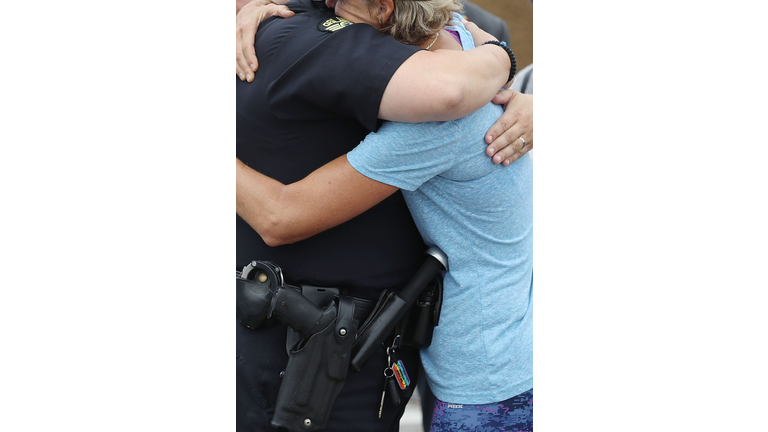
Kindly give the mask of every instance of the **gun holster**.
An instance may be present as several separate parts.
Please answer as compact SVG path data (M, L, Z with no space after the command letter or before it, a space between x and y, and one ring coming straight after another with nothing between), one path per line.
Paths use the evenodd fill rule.
M294 432L311 431L325 428L332 407L345 382L348 372L352 346L357 332L357 324L354 318L354 302L350 297L339 296L334 307L337 311L336 317L324 328L315 333L301 339L290 351L290 356L279 391L275 410L271 423L273 427L282 427Z
M281 427L293 432L311 431L325 428L332 407L346 380L352 349L358 326L355 316L355 299L338 295L338 290L332 288L296 287L285 284L281 269L273 263L262 261L252 261L237 277L237 315L239 320L248 327L254 329L279 321L291 329L289 340L289 360L284 371L271 424L276 428Z

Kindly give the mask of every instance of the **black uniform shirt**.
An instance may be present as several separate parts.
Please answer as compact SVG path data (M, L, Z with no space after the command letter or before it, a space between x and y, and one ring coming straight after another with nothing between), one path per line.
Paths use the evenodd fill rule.
M237 80L237 157L246 164L264 174L287 184L300 180L321 166L354 148L370 130L377 130L379 123L377 117L382 94L395 70L419 48L401 44L366 24L352 24L337 17L326 7L315 8L308 0L294 0L287 5L298 14L289 19L274 19L261 24L256 37L256 52L259 57L259 66L253 84ZM425 248L401 195L397 193L353 220L303 241L278 247L268 247L254 230L237 216L237 270L253 260L273 261L282 268L287 282L346 288L351 295L376 299L381 288L402 287L423 260Z

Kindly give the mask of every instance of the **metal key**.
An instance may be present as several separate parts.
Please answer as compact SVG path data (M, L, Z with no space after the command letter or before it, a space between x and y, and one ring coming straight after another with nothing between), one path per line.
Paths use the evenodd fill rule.
M391 367L387 367L384 371L385 381L381 399L378 417L381 418L385 397L388 390L390 390L391 395L391 386L390 382L394 376L394 372ZM399 396L398 398L398 404L399 402Z
M386 384L385 382L385 387L382 393L382 394L379 411L378 412L378 418L381 418L383 409L384 401L386 393Z
M386 351L387 353L387 366L384 371L385 380L378 414L378 418L381 418L383 409L384 402L388 387L388 382L390 378L395 374L391 367L391 360L390 351L388 347Z

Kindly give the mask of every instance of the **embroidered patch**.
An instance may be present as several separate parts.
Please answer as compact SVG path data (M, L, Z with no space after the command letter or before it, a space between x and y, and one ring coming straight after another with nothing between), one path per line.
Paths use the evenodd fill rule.
M328 32L334 32L339 30L345 27L352 25L353 23L345 19L339 17L335 17L327 20L318 24L317 29L321 31Z

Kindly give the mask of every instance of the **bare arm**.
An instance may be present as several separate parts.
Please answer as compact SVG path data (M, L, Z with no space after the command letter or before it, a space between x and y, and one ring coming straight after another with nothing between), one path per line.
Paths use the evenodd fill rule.
M472 35L477 48L465 51L439 50L433 52L427 51L418 52L405 61L395 73L385 89L380 106L379 119L409 123L452 120L465 116L479 109L490 101L508 80L511 63L509 57L503 49L492 45L483 46L484 42L496 39L491 35L470 22L462 21Z
M464 51L439 50L418 52L403 63L393 76L386 89L380 105L379 118L387 120L409 123L451 120L470 114L489 102L504 85L508 77L511 65L508 54L494 45L483 46L484 42L497 39L473 23L464 20L463 24L473 37L476 49ZM417 78L427 78L424 83Z
M260 235L267 245L274 246L297 242L340 224L362 213L396 192L398 188L368 178L356 171L343 155L315 171L301 181L286 185L261 174L236 159L236 191L237 213Z
M420 51L408 58L396 71L386 88L380 105L379 118L386 120L413 123L428 121L442 121L458 119L475 111L490 101L507 80L511 63L504 50L493 45L487 45L475 49L464 51L440 50L434 52Z

